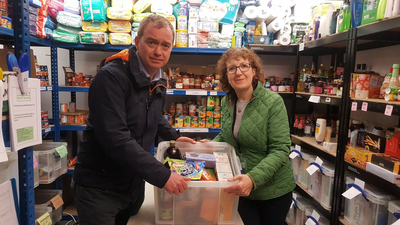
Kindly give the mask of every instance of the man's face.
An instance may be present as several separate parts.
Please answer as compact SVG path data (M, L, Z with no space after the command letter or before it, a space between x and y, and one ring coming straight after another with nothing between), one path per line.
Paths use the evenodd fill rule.
M144 29L143 36L139 39L137 36L135 39L135 43L137 50L138 54L143 65L149 74L152 76L156 73L158 69L166 65L170 57L171 51L173 47L173 36L172 31L168 28L157 28L153 22L150 22Z

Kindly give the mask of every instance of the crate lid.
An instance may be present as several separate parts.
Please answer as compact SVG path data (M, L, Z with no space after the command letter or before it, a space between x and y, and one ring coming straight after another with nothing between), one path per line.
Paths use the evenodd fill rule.
M393 214L394 213L400 213L400 200L396 200L394 201L390 201L388 205L388 211Z
M312 207L312 206L305 198L300 196L300 197L297 198L297 206L300 210L305 211L307 209Z
M333 164L326 162L324 162L321 167L322 167L322 170L325 176L328 176L333 177L335 172L335 168Z

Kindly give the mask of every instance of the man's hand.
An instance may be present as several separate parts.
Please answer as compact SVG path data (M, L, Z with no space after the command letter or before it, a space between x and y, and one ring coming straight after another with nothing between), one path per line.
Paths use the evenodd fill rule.
M187 189L187 185L186 181L190 181L192 179L184 177L172 171L170 177L167 182L163 188L164 189L169 193L172 194L178 195L181 193L185 193L183 192Z
M203 139L199 141L202 143L212 142L212 141L207 139Z
M179 142L177 141L182 142L188 142L192 144L196 144L196 141L190 138L186 137L180 137L175 141Z
M242 174L229 179L228 180L229 182L233 182L234 181L239 180L239 183L235 185L233 185L229 187L224 189L224 191L230 194L234 194L238 196L249 196L249 195L253 188L253 183L251 179L248 175L244 175Z

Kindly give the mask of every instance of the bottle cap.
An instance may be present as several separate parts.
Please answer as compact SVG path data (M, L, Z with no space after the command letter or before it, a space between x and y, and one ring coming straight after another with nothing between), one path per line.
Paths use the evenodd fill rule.
M171 140L170 142L170 146L172 147L176 147L175 146L176 141L175 140Z

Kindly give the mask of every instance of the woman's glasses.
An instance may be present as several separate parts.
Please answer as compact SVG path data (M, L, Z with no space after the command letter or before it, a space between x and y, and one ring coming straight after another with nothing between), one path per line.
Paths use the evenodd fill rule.
M227 69L227 73L230 74L235 74L237 72L237 68L239 68L241 72L247 72L251 67L251 65L249 64L241 64L240 66L236 66L228 67Z

